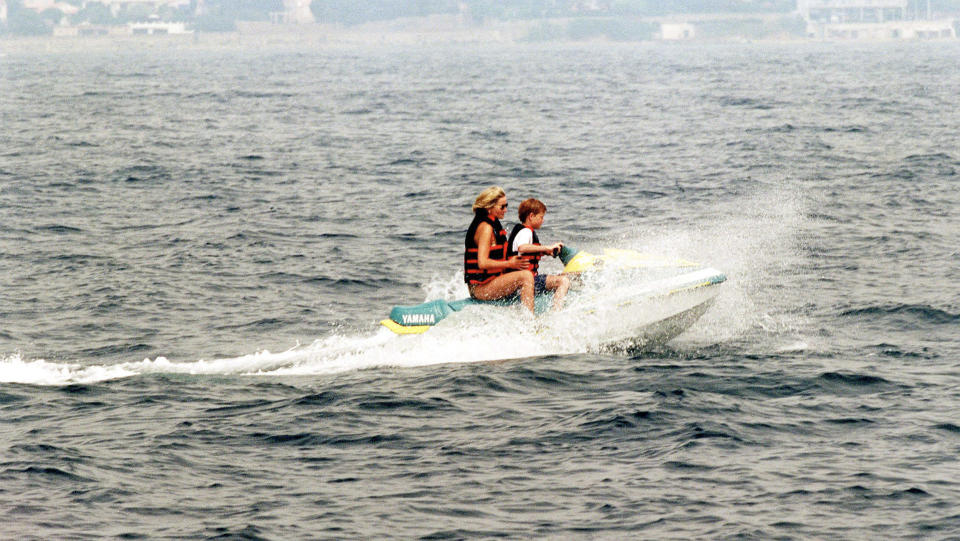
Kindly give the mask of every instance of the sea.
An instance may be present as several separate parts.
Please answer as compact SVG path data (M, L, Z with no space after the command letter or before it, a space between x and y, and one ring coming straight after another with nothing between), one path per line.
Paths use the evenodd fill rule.
M156 39L87 48L83 39L3 49L0 59L0 512L1 539L960 539L960 42L441 44L218 43ZM616 247L704 263L727 275L713 307L688 331L667 343L608 347L593 338L615 320L552 313L553 334L516 307L420 335L397 336L379 324L392 306L463 297L462 244L476 194L492 184L506 189L510 228L520 200L537 197L548 207L540 238L594 252Z

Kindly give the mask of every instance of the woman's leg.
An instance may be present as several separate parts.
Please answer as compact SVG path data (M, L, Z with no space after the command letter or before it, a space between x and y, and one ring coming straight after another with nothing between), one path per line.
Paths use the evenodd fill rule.
M492 300L501 299L520 289L521 302L533 313L534 309L534 281L533 274L529 271L516 271L501 275L482 285L473 286L471 293L473 297L479 300Z

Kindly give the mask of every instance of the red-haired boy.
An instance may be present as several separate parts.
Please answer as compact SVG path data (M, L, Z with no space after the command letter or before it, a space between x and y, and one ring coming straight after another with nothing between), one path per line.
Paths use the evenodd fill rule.
M539 267L539 260L546 255L557 256L564 245L560 242L547 246L541 245L535 231L542 226L546 211L546 206L540 201L536 199L527 199L520 204L518 211L520 223L515 226L508 240L508 256L519 255L530 262L529 270L534 274L534 284L535 294L541 294L548 290L554 291L553 309L558 310L562 307L564 298L570 286L570 279L564 275L542 275L538 273Z

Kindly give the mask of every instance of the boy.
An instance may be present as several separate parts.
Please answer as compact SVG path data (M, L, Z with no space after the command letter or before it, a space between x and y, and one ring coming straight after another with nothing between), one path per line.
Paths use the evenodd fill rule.
M508 256L519 255L530 262L528 269L534 274L534 292L538 295L547 290L554 291L553 309L558 310L562 308L564 298L570 286L570 279L564 275L538 275L539 261L544 255L558 256L563 244L559 242L549 246L540 245L536 232L542 225L545 217L546 207L542 202L536 199L527 199L520 204L518 211L520 223L515 226L508 240Z

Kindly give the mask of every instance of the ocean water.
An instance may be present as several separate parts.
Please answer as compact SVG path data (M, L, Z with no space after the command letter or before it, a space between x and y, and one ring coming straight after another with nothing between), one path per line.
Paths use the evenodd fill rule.
M2 539L473 539L477 538L624 539L960 539L960 196L960 46L956 43L491 46L374 48L147 46L134 44L92 51L15 49L0 56L0 500ZM393 305L462 296L461 249L473 197L492 183L507 189L512 215L520 200L537 196L549 206L542 237L586 249L625 248L701 261L724 271L728 278L713 308L683 336L653 348L598 349L593 328L561 313L551 316L561 333L545 340L518 311L419 336L395 336L377 325Z

